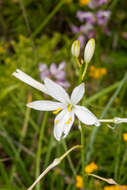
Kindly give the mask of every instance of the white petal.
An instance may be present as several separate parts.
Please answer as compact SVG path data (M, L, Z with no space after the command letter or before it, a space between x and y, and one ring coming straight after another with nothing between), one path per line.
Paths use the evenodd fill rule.
M69 103L70 99L69 101L69 96L68 95L64 89L65 88L63 88L59 85L51 80L47 78L44 80L45 84L45 85L48 91L48 94L54 98L55 99L61 102L66 104Z
M71 100L73 104L77 104L82 98L84 94L85 90L84 85L84 83L81 83L80 85L75 88L74 89L72 92L71 96Z
M47 94L47 90L45 86L41 83L35 80L31 77L25 73L18 69L17 68L16 72L12 73L14 74L11 74L20 80L33 87Z
M100 124L99 120L97 119L95 115L86 108L83 106L75 106L74 111L79 120L84 123L88 125L94 125L99 126Z
M70 130L74 120L74 113L66 111L68 110L66 109L65 109L59 113L56 117L55 119L54 134L55 138L59 141L62 139L60 138L65 138L68 134ZM66 124L66 122L68 122L70 118L72 118L72 122L71 120L69 124Z
M56 140L60 141L62 136L63 131L63 127L64 127L62 123L62 118L64 118L67 112L65 109L59 113L56 117L54 123L54 136L56 139Z
M64 131L64 134L63 138L65 138L68 134L69 133L72 126L75 118L74 117L74 113L72 112L70 112L70 117L68 117L72 119L69 124L65 124L64 129L63 133Z
M61 108L61 110L64 106L62 103L50 101L33 101L35 102L28 103L27 106L36 110L45 111L53 111L59 109L57 108Z

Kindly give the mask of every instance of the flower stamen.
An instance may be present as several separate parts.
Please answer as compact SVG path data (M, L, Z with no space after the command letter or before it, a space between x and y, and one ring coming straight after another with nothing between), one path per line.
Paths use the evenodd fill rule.
M61 109L60 107L55 111L54 110L53 114L57 114Z
M72 117L70 117L68 121L65 123L66 125L70 124L71 120L72 122Z
M68 108L67 108L70 113L72 109L72 105L69 104Z
M56 124L60 121L58 120L56 120L55 123Z

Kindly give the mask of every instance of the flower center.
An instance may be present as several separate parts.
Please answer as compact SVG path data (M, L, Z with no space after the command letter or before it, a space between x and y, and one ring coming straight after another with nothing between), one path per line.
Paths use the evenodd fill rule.
M72 109L72 105L70 103L67 108L70 113Z

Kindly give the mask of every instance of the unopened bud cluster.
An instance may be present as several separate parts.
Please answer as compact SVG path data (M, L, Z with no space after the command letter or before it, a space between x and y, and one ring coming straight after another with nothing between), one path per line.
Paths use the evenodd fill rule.
M84 59L85 63L89 63L91 60L93 56L95 48L95 41L92 37L87 43L85 47L84 54ZM73 42L71 50L72 51L72 55L77 58L79 57L80 53L80 44L78 40L77 40Z

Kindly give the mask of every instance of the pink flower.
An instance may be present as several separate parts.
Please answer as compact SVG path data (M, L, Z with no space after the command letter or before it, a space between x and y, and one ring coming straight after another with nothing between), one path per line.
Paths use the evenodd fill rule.
M103 5L103 4L108 2L108 0L91 0L88 5L90 8L95 9Z
M97 24L103 26L105 26L107 23L110 17L111 13L112 12L108 10L106 11L100 11L102 10L98 11L96 15L97 15Z
M63 62L61 62L58 66L54 63L53 62L49 68L48 67L46 64L40 63L39 65L40 77L43 82L46 77L55 79L56 81L56 83L60 84L62 86L67 89L69 87L69 83L66 79L66 74L64 70L65 70L66 64L63 60Z

